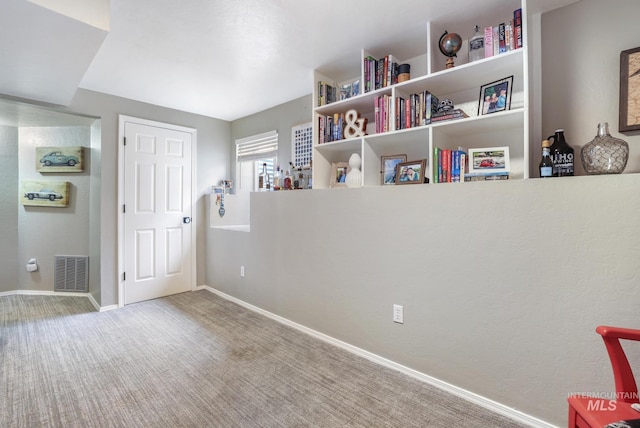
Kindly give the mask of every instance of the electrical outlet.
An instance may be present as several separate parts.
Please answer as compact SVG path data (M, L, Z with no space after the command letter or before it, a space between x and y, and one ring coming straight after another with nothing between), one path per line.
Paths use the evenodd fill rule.
M393 321L397 323L403 324L403 306L401 305L394 304L393 307Z
M243 279L245 276L245 268L244 266L240 266L240 275Z

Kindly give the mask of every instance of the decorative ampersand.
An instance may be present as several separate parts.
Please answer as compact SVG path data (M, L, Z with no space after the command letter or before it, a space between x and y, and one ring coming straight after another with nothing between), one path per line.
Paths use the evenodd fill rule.
M350 110L346 112L345 117L346 126L344 132L345 138L351 138L364 136L366 133L365 131L367 118L359 118L359 113L355 110Z

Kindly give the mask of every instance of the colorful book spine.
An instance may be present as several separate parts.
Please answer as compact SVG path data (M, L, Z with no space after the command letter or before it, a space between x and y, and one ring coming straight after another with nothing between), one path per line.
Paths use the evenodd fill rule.
M493 56L493 27L485 27L484 32L484 58L487 58Z
M514 11L514 45L516 49L523 46L522 23L522 10L523 9L519 8Z

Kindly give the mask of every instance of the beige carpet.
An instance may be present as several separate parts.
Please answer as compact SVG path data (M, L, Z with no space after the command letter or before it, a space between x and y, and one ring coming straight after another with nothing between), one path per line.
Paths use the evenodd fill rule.
M122 309L101 313L95 312L86 298L17 295L0 297L0 427L391 427L516 427L521 426L414 379L361 358L243 308L206 291L196 291L127 306Z

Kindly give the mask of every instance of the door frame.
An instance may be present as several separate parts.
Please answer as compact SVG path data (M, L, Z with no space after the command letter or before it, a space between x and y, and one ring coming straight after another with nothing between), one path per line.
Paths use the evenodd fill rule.
M196 204L197 197L196 192L197 187L196 182L197 173L196 169L197 163L197 130L192 128L144 119L120 114L118 118L119 123L118 134L118 203L117 207L118 215L117 229L118 267L118 308L124 307L124 290L126 281L124 275L124 257L125 251L124 222L125 214L123 211L125 200L125 153L124 146L125 124L129 122L150 126L163 128L187 133L191 134L192 141L191 154L191 192L190 196L191 218L191 246L190 250L192 255L190 268L191 272L191 282L190 287L192 291L196 289L197 277L196 262L197 264L197 254L196 231L197 227Z

